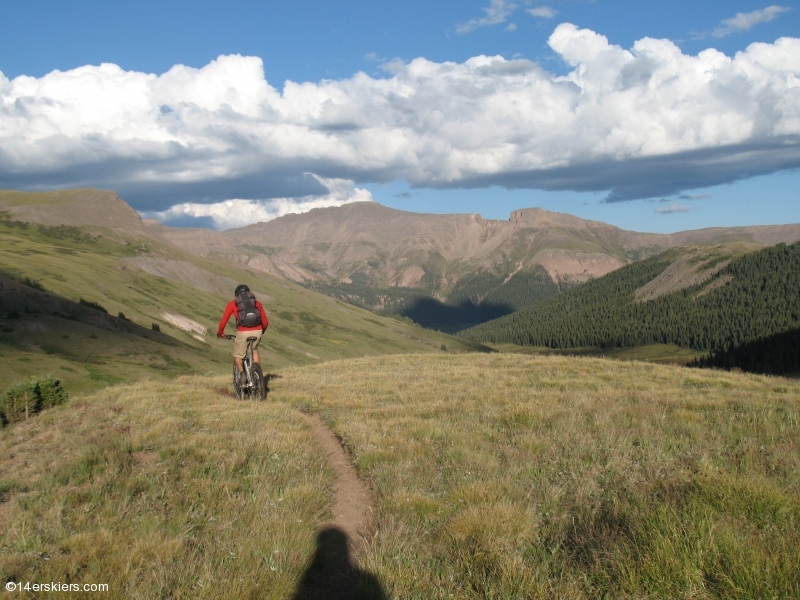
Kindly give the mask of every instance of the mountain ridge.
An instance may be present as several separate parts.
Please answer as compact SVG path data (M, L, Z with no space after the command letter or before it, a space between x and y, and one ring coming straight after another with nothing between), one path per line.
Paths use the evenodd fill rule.
M677 246L711 246L736 242L759 246L800 241L800 224L699 229L667 234L629 231L610 224L537 208L522 208L511 212L508 220L485 219L477 214L430 214L398 210L372 202L359 202L283 216L270 221L222 231L199 228L175 228L150 220L144 220L113 192L97 190L67 190L47 193L0 192L0 210L14 218L58 225L102 227L171 245L191 254L285 279L368 309L404 314L415 320L432 307L428 304L413 307L426 298L449 305L481 306L486 299L495 305L484 316L467 309L471 316L460 315L449 318L452 330L528 306L579 283L598 278L621 267Z

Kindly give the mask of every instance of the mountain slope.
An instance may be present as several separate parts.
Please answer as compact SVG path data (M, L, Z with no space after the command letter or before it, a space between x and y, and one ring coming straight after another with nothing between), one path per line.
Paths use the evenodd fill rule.
M462 337L476 341L567 348L594 346L602 348L639 346L653 343L671 344L704 351L725 349L789 330L800 326L800 242L789 246L781 244L732 258L726 266L716 271L713 267L728 259L719 247L698 252L694 249L676 249L631 265L530 308L461 332ZM693 255L699 271L708 273L706 278L667 293L648 296L646 291L676 263L685 259L687 254Z
M214 337L218 321L237 283L246 281L265 305L271 324L260 354L266 369L347 357L398 352L440 352L443 345L451 351L475 350L480 346L374 314L247 267L198 257L169 243L136 217L126 224L118 219L128 205L119 205L113 192L98 195L111 214L96 209L82 213L80 190L71 195L74 225L46 225L40 222L50 220L51 194L26 194L20 210L7 210L0 222L0 326L0 387L24 376L55 372L72 386L95 387L119 380L133 380L144 376L171 377L178 373L228 372L232 345ZM37 223L20 221L8 213L39 219ZM102 306L108 315L80 302ZM151 330L152 323L159 327L160 334ZM105 227L107 221L121 226Z
M317 209L304 214L290 215L221 234L238 249L235 253L218 241L204 243L206 251L226 253L230 259L246 261L251 267L292 279L323 293L366 308L405 315L425 326L452 332L516 311L558 294L572 286L606 274L632 262L684 244L711 245L734 242L749 243L755 246L800 240L800 225L757 227L717 228L664 235L626 231L608 224L535 208L514 211L508 221L486 220L477 215L446 215L418 214L395 210L373 203L356 203L335 208Z

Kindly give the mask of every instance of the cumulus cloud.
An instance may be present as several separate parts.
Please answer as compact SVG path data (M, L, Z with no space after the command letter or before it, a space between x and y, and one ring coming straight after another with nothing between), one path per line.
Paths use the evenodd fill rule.
M682 212L687 212L690 210L689 207L674 203L667 207L661 207L656 209L655 212L659 214L668 214Z
M537 18L550 19L554 17L558 14L558 11L548 6L539 6L525 10L527 13Z
M384 65L388 75L382 78L358 73L347 79L298 83L289 81L279 90L268 83L260 57L222 56L200 69L178 65L161 75L125 71L113 63L52 72L40 78L21 76L10 81L0 73L0 188L29 189L88 186L114 189L139 211L162 212L177 204L214 205L230 199L256 200L262 208L275 199L323 198L331 194L332 179L361 183L405 180L410 186L439 188L499 186L551 190L608 191L606 202L661 197L800 166L800 38L782 38L772 43L757 43L731 57L712 49L686 56L672 41L643 38L626 50L596 32L565 23L555 28L547 43L572 69L559 77L528 60L478 55L462 63L429 61L423 58Z
M178 226L195 225L219 230L239 227L258 222L265 222L287 214L305 213L315 208L333 207L354 202L373 201L371 193L367 190L355 187L352 181L316 177L330 191L324 195L299 198L275 198L267 200L233 199L207 204L187 202L174 205L164 211L143 211L142 216L160 221L164 223Z
M507 17L516 9L516 4L503 0L491 0L489 7L481 9L486 13L484 17L477 19L472 19L457 26L456 30L458 34L464 34L469 33L480 27L498 24L505 22Z
M746 13L737 13L734 17L723 20L711 33L714 37L720 38L736 32L749 30L754 26L761 23L770 21L779 15L790 10L789 8L776 5L772 5L766 8Z

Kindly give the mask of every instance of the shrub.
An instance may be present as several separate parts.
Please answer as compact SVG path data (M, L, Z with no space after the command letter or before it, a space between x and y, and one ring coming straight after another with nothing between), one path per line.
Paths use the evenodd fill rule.
M151 326L151 328L153 331L160 332L160 327L157 323L153 322Z
M48 376L21 383L7 389L0 398L0 424L4 425L25 419L26 415L30 416L52 406L62 404L68 400L68 396L59 379Z
M21 317L20 313L16 310L12 310L7 313L7 318L11 320L20 319Z
M40 291L46 291L42 284L36 280L31 280L30 278L26 277L20 282L27 286Z
M84 300L83 298L79 298L79 304L102 312L107 314L109 312L98 303L91 301Z

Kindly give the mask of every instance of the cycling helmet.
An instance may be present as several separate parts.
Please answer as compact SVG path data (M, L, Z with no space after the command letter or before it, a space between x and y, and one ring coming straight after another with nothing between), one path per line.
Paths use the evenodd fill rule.
M250 290L248 286L244 284L239 284L235 289L234 295L237 296L242 292L249 292Z

